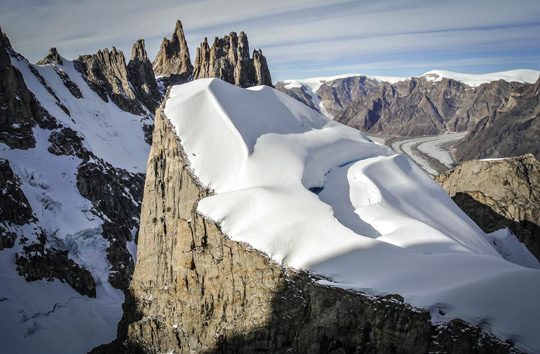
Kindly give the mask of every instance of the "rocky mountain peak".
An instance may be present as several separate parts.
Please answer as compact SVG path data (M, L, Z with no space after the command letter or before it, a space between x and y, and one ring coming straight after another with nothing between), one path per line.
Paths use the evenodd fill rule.
M169 77L171 81L170 84L178 84L188 81L193 71L193 66L190 57L189 50L181 22L178 20L174 31L170 40L164 38L162 43L153 63L153 69L157 77L162 76Z
M56 63L63 66L63 62L61 57L57 51L57 49L53 47L49 51L48 55L43 59L37 62L37 65L45 65L53 63Z
M132 52L130 62L134 61L145 62L148 60L147 53L145 49L145 40L143 39L139 39L139 40L135 42L132 48Z
M209 47L207 39L202 42L197 50L197 55L193 75L193 79L204 78L218 78L225 81L240 87L247 87L259 85L267 85L273 87L266 59L262 54L262 50L254 51L253 58L250 58L249 51L249 44L247 35L242 31L238 36L236 32L231 32L222 38L216 37L211 47Z
M133 44L131 59L130 59L128 66L130 81L139 98L148 109L152 112L158 107L161 99L161 95L159 91L154 72L152 68L152 64L148 58L145 48L145 43L144 39L140 39Z

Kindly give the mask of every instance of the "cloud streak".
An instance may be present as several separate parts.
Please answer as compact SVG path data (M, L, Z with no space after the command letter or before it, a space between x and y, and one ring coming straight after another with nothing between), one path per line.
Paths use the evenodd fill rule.
M204 37L222 36L232 31L244 31L248 34L252 48L262 48L277 79L285 78L280 74L311 72L324 76L328 70L361 70L368 67L375 71L374 63L393 63L391 68L402 68L404 76L408 76L406 68L423 67L428 71L435 68L430 64L440 64L466 68L481 65L482 60L490 67L506 70L521 64L530 64L529 68L540 69L540 63L531 59L540 57L540 8L539 0L456 0L452 1L402 0L335 0L275 0L271 1L217 0L164 0L150 3L146 0L119 0L112 2L105 0L82 1L64 0L0 0L0 25L9 36L15 48L32 61L36 61L46 55L49 47L56 46L63 56L73 59L79 54L91 53L113 45L129 54L133 42L140 38L146 39L148 53L151 58L155 55L162 38L171 35L176 19L182 20L192 55ZM529 58L525 60L513 60L520 57ZM390 67L381 65L382 70Z

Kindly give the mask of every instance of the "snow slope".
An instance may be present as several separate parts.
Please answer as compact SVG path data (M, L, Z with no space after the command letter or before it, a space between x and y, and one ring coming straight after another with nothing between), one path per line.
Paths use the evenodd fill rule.
M8 353L85 353L100 344L109 342L115 338L117 324L122 314L123 292L112 287L108 280L110 265L107 256L108 241L101 235L104 215L98 215L92 209L92 203L81 195L77 187L77 169L81 161L77 156L56 156L48 152L50 131L36 126L33 131L36 138L36 147L28 150L17 150L0 143L0 157L9 160L13 171L21 180L21 188L27 198L38 221L20 228L19 235L14 247L0 251L0 351ZM64 85L60 77L51 66L34 66L70 113L71 118L56 104L56 100L45 88L30 70L28 62L21 57L13 57L11 62L22 74L26 84L46 110L61 124L74 130L84 138L84 147L111 164L131 172L144 173L150 147L144 140L143 123L152 121L147 117L137 116L123 111L110 101L106 103L89 87L70 61L62 57L64 65L54 64L60 69L66 72L82 93L83 98L76 99ZM47 235L48 245L67 251L70 258L91 272L96 284L97 298L90 298L80 295L67 284L58 280L26 282L16 271L15 254L21 250L20 240L23 235L33 242L41 230Z
M282 264L315 272L332 279L324 282L333 286L355 289L372 294L399 293L411 304L430 310L434 322L460 318L488 329L501 338L515 341L518 348L527 351L540 351L539 324L540 271L522 267L504 260L489 243L486 235L455 205L444 191L409 158L373 142L357 130L335 123L284 94L268 87L260 87L244 90L214 79L205 79L174 87L166 104L165 113L174 126L189 157L194 171L203 183L215 190L216 194L199 202L199 212L219 222L224 232L234 240L247 242Z

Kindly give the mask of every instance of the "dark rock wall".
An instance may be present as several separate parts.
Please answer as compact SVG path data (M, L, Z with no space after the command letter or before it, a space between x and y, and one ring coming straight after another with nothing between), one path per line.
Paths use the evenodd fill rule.
M32 129L42 117L41 107L33 95L28 89L20 72L11 64L11 56L14 52L6 35L0 29L0 141L12 148L23 149L28 149L35 146L35 140Z

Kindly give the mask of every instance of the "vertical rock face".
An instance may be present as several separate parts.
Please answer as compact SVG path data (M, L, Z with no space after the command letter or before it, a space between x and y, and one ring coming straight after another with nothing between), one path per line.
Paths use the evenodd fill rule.
M318 285L316 277L306 273L280 267L263 254L244 244L228 239L216 224L207 220L197 213L197 202L211 193L200 184L191 170L187 157L163 112L158 110L147 174L141 217L138 258L134 276L126 295L123 318L118 327L118 337L112 344L95 348L94 353L251 353L255 352L332 353L425 353L437 351L452 353L507 353L511 346L496 341L484 332L456 320L439 327L432 326L428 312L410 308L399 295L390 295L384 298L368 297L356 292Z
M145 48L145 43L143 39L140 39L133 45L131 57L128 66L130 81L136 92L138 97L148 109L152 112L159 106L161 98L153 69L152 68L152 64L148 58Z
M11 56L15 54L7 37L0 29L0 141L13 148L22 149L27 149L35 146L35 140L32 129L36 124L36 122L41 120L43 114L40 107L33 94L29 91L19 70L14 67L11 62Z
M482 161L474 160L468 161L445 173L438 175L435 179L448 193L460 208L486 232L490 233L508 227L540 262L540 163L531 154L518 157L500 160Z
M260 49L254 51L253 58L250 58L248 40L247 35L242 31L239 36L234 32L222 38L215 37L214 41L211 47L209 47L206 37L197 50L197 55L193 75L193 79L206 78L218 78L230 83L244 88L258 85L267 85L273 87L270 74L265 57Z
M191 62L189 51L181 22L178 20L174 31L170 40L164 38L162 43L153 63L153 68L154 72L157 77L163 76L169 78L171 85L184 83L190 80L193 70L193 66Z

